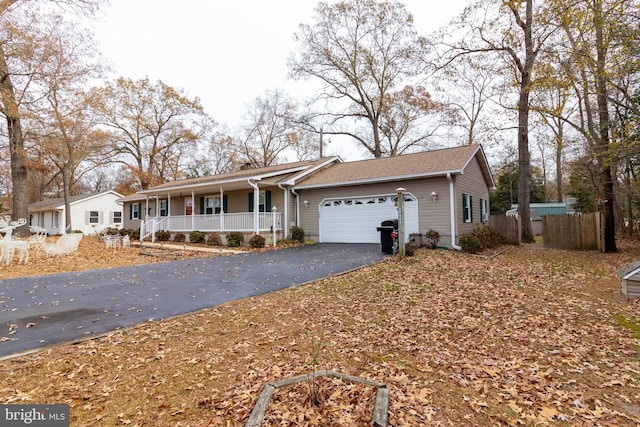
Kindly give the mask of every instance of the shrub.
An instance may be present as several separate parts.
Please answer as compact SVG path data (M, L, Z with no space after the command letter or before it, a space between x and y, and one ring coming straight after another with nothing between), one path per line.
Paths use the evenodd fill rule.
M104 232L108 235L119 235L121 231L116 228L108 227L104 229Z
M427 248L432 249L436 248L438 242L439 242L440 238L440 234L437 230L430 229L425 233L424 238L424 243Z
M166 241L170 240L170 232L166 230L160 230L155 233L156 237L157 240L162 241Z
M504 243L504 238L499 234L494 231L491 227L487 226L477 226L472 233L478 240L482 250L486 249L490 249L498 247Z
M123 234L121 235L126 235L130 237L131 240L139 240L140 238L140 233L139 229L123 229L121 233Z
M411 242L405 244L405 254L408 258L409 257L414 255L417 248L417 245Z
M227 246L230 247L238 247L243 245L244 243L244 237L243 233L239 232L231 232L226 235Z
M215 233L211 233L207 236L206 243L207 245L218 246L222 246L223 244L222 239L219 233L213 232Z
M204 243L205 239L205 234L202 232L194 230L189 233L189 242L192 243Z
M248 242L250 247L255 248L264 248L265 246L266 241L264 237L260 235L253 235Z
M468 253L475 254L481 251L482 249L481 245L477 237L472 234L467 234L460 236L459 243L462 249L462 252Z
M305 234L304 230L300 227L296 226L292 226L290 232L291 239L300 243L304 243L305 239Z
M174 237L174 242L182 243L186 241L186 237L185 234L181 233L177 233Z

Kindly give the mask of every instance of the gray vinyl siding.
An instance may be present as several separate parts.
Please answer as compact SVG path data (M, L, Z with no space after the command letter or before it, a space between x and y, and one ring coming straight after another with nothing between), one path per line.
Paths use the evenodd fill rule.
M467 167L462 175L456 175L454 179L456 195L456 220L458 227L456 238L459 239L460 235L471 233L476 227L482 224L480 199L487 200L487 211L489 211L489 190L479 165L475 158ZM463 204L462 200L463 194L470 194L472 197L472 223L467 223L463 222L463 211L462 213Z
M301 210L301 218L300 225L305 231L305 235L314 240L319 240L319 225L320 221L319 214L321 202L325 199L352 197L362 197L396 193L396 188L403 187L418 199L419 223L419 232L423 233L430 229L438 230L441 235L441 244L448 244L450 240L450 219L449 215L448 180L444 177L436 177L438 178L391 182L387 183L359 185L355 186L300 190ZM432 191L436 191L439 196L434 204L431 196ZM305 209L302 203L305 199L310 202L309 208Z

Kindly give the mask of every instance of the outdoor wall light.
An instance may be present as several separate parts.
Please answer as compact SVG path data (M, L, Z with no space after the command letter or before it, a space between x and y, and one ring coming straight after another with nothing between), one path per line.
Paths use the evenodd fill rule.
M310 204L308 200L304 200L303 205L304 203L305 208L309 208Z
M432 191L431 193L431 197L434 203L436 202L438 195L436 191Z

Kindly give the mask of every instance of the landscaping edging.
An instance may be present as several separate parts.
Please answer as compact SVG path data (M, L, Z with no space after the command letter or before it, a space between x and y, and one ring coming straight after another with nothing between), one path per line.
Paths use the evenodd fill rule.
M349 375L343 374L333 371L322 370L311 373L296 376L273 382L270 382L265 385L257 402L253 409L247 422L246 427L260 427L274 391L278 388L289 386L305 381L310 381L316 378L326 377L337 378L346 381L364 384L377 388L372 418L372 425L375 427L387 427L388 423L389 392L385 384Z

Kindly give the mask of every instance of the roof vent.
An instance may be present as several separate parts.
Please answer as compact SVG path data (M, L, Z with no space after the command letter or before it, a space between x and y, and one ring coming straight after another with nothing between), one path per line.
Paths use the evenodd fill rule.
M251 162L247 162L240 166L240 170L242 171L245 170L254 169L255 167L255 165Z

